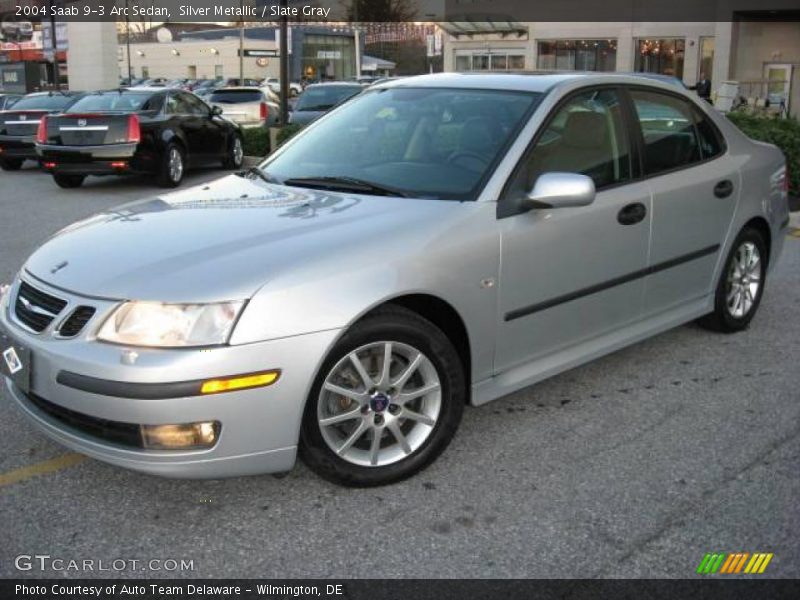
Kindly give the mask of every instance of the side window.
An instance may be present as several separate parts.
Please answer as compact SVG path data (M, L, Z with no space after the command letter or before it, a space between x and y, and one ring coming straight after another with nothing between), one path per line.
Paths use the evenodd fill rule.
M191 114L199 116L208 116L210 108L201 100L190 94L180 94L180 99L184 102L188 112Z
M178 98L176 94L169 94L166 102L167 114L173 115L182 113L182 107L179 103Z
M584 174L592 178L598 190L631 179L631 152L618 93L614 90L603 89L585 92L573 97L554 114L514 176L507 193L509 198L519 198L529 192L540 175L549 172L567 172Z
M649 91L631 90L631 95L641 128L644 141L644 164L646 174L651 175L690 165L701 160L700 146L696 131L693 111L689 102L669 95Z
M695 123L699 139L702 156L703 160L715 157L721 154L724 150L724 146L721 135L716 127L706 115L702 114L700 110L695 109Z

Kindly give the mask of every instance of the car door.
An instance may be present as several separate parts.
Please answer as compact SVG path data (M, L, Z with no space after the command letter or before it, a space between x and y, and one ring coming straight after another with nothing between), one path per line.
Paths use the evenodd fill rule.
M226 147L226 139L227 123L223 118L213 115L210 106L192 94L184 93L185 99L188 104L193 115L197 117L202 124L203 136L203 142L202 151L205 159L209 160L218 158L225 153Z
M630 90L636 123L641 133L643 169L653 195L653 218L649 268L652 274L647 277L644 310L646 314L656 314L710 294L713 288L713 274L735 211L740 185L738 170L724 155L723 139L711 120L688 98L664 91L640 88Z
M509 182L497 208L502 239L499 291L499 318L495 368L499 372L554 353L617 328L640 318L649 240L651 194L646 182L636 181L629 124L621 92L613 88L598 88L578 92L561 103L542 127ZM532 188L539 175L551 172L585 173L595 181L596 198L589 206L570 208L521 210L519 202Z
M190 103L186 101L187 94L179 92L171 92L168 97L167 106L167 111L174 125L182 131L187 143L187 159L190 164L196 164L204 159L206 152L205 148L207 144L204 129L204 120L198 115L193 112Z

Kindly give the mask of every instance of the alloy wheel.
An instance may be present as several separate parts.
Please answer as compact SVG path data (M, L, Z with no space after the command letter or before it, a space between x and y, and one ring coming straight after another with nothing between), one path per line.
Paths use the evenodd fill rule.
M747 315L754 305L760 289L762 276L761 258L758 248L753 242L745 241L737 249L731 262L727 276L726 295L726 306L731 316L740 319Z
M430 359L417 349L407 344L394 341L380 341L361 346L337 362L326 377L321 389L317 407L317 418L323 439L333 452L347 462L362 466L383 466L397 462L411 455L419 449L431 435L438 420L442 407L442 389L439 374Z
M168 170L171 181L176 183L180 181L182 177L184 168L183 165L183 159L180 151L174 147L170 149L168 166Z
M233 164L234 168L240 167L242 163L244 154L243 149L241 138L240 139L237 135L234 139L232 152Z

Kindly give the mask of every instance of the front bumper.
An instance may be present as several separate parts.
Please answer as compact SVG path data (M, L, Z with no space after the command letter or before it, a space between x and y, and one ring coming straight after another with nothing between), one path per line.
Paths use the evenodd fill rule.
M4 385L14 402L39 429L56 441L72 449L108 463L151 474L184 478L214 478L286 471L293 467L305 401L318 367L339 331L329 331L247 345L222 347L209 350L180 350L136 349L137 357L134 364L125 364L122 357L130 348L95 341L91 333L114 306L113 302L105 303L78 338L59 339L45 331L38 335L25 331L11 317L8 309L9 299L15 297L15 285L5 297L0 308L0 327L13 339L32 351L32 372L29 395L7 378ZM122 445L100 435L91 435L41 408L35 397L88 417L122 423L155 425L217 420L221 423L220 437L212 448L200 450L144 450ZM128 398L89 393L58 382L58 373L69 372L110 381L136 383L165 383L225 376L280 367L281 378L269 387L203 396L190 396L162 399ZM66 294L32 280L38 288L50 293Z

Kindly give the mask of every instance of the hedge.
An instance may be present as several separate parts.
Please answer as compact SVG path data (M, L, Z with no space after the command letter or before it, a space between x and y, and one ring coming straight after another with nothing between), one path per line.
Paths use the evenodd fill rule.
M774 144L782 150L789 166L790 176L790 193L795 196L800 196L800 121L794 118L781 119L770 117L750 115L738 112L732 112L727 114L728 119L733 123L749 137L755 140L763 141Z
M302 129L302 125L293 124L289 124L282 128L279 132L277 136L277 142L278 146L280 146L287 141L296 134Z
M270 142L269 129L260 127L253 128L245 128L242 130L243 134L243 143L244 155L249 156L264 157L270 153Z

